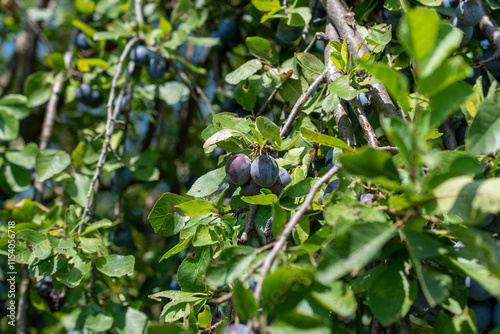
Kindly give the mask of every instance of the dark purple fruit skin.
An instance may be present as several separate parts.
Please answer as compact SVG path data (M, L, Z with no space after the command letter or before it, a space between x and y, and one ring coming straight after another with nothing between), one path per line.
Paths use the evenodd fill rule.
M76 90L75 94L75 98L83 103L91 95L92 87L87 83L82 83Z
M149 62L151 53L145 46L139 45L132 50L130 55L130 59L136 63L140 65L145 65Z
M474 312L476 316L476 325L478 332L482 332L487 330L490 326L491 321L492 309L490 302L474 302L469 304L469 306Z
M89 101L88 101L87 105L95 108L101 105L102 104L104 99L102 94L100 90L94 89L92 89L92 90Z
M251 179L250 178L249 182L241 186L241 190L244 195L247 196L253 196L261 194L260 190L261 188Z
M167 60L165 58L157 56L150 59L146 67L147 71L147 72L151 78L156 79L162 79L166 72L167 72L168 66Z
M279 168L274 158L268 155L261 155L256 158L252 163L250 170L250 175L254 182L258 185L262 187L271 187L277 180L279 176Z
M289 26L285 20L281 20L278 25L277 32L277 36L283 43L288 44L293 44L301 35L303 28L304 27L299 27Z
M279 173L278 180L269 188L274 194L279 195L287 185L291 183L292 180L290 174L283 167L279 167Z
M76 37L75 41L75 45L79 48L83 50L87 50L91 49L91 45L87 42L86 37L86 35L82 32L80 32Z
M225 169L228 179L236 185L240 186L248 182L250 178L250 169L251 163L249 158L244 154L239 153L233 156L227 161Z
M482 16L482 11L480 5L475 1L470 0L468 1L464 1L460 2L456 9L456 15L458 19L463 26L474 26L478 24Z

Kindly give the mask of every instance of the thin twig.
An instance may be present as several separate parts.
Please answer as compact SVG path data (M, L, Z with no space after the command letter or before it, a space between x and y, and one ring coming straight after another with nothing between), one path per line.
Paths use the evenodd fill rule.
M370 147L377 148L378 146L377 138L371 125L369 122L367 117L362 107L360 102L355 98L349 101L349 102L356 115L361 126L365 134L365 136Z
M257 117L263 114L265 111L270 102L274 99L275 96L278 92L288 80L290 77L291 76L286 76L277 86L276 84L275 88L268 98L264 104L259 110L257 114L255 116Z
M209 327L199 330L198 329L198 334L201 334L207 332L211 333L212 332L223 323L224 320L221 320L219 321L213 325Z
M240 244L246 244L250 230L254 224L254 220L256 212L258 206L254 204L250 204L249 207L249 211L242 235L240 239Z
M260 273L259 278L256 284L254 295L257 302L259 305L262 292L263 281L265 277L270 270L275 258L283 247L296 226L311 204L316 194L323 185L329 182L332 177L342 168L342 164L339 163L325 173L314 185L309 192L304 201L296 212L286 224L276 243L270 252L265 258Z
M295 117L299 114L300 110L303 105L312 95L325 80L326 70L316 78L309 87L299 98L292 109L288 117L288 118L280 132L280 137L285 137L290 129L292 124L295 120Z
M144 19L142 11L142 0L134 0L134 10L136 19L139 26L139 37L140 39L144 39L144 33L142 30L144 23Z
M326 34L321 32L317 32L313 37L312 41L309 44L304 51L304 53L306 53L310 51L317 41L317 40L321 40L327 42L327 45L329 41L327 36ZM327 47L325 44L325 48Z
M107 105L107 113L106 132L104 141L93 178L92 178L87 195L86 202L82 216L82 221L78 229L78 235L80 235L85 219L89 213L92 195L94 192L94 187L100 176L101 171L106 160L106 156L108 145L110 144L110 140L114 130L114 121L120 110L120 105L117 103L114 107L114 112L113 109L113 104L115 96L116 86L119 78L122 73L123 64L129 52L138 40L138 38L132 38L126 45L120 57L117 65L116 72L112 80L109 98ZM127 83L130 77L130 76L133 71L134 64L132 61L127 76ZM126 84L122 88L123 91L126 85Z
M392 154L392 155L396 155L400 153L399 149L398 147L390 146L384 146L380 147L377 147L374 149L378 150L388 152Z

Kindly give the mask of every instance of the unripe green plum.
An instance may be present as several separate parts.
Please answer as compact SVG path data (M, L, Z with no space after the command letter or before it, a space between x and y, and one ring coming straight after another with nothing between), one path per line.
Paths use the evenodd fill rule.
M250 170L250 175L254 182L258 185L265 188L270 187L276 182L279 176L279 168L277 163L274 158L268 155L260 155L252 162Z
M240 186L248 182L250 178L250 173L251 163L249 158L244 154L239 153L233 156L227 161L225 169L228 179L236 185Z

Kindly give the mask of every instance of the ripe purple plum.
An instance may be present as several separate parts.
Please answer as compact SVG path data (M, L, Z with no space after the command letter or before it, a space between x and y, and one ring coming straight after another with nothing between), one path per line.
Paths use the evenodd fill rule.
M250 175L254 182L258 185L262 187L270 187L278 180L279 174L279 168L277 163L274 158L268 155L260 155L252 162L250 170Z
M279 173L278 180L269 188L274 194L279 195L287 185L291 183L292 180L290 175L287 171L287 170L282 167L279 167Z
M253 196L261 194L260 189L262 188L256 184L251 178L247 183L241 186L242 193L246 196Z
M243 185L249 181L250 177L250 173L251 163L249 158L244 154L239 153L233 156L227 161L225 169L227 176L231 182L239 186Z
M482 16L482 12L481 8L479 4L476 0L465 0L460 2L456 9L456 16L460 22L464 26L474 26L478 24Z

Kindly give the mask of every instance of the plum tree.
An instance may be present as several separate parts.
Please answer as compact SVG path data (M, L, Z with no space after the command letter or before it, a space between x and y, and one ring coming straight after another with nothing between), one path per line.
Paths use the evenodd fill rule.
M253 181L258 185L262 187L271 187L277 180L279 176L279 168L277 163L274 158L268 155L260 155L252 162L250 170L250 175Z
M139 65L147 65L151 57L151 51L144 46L142 45L138 45L131 51L130 55L130 59Z
M90 44L89 44L87 40L87 36L83 32L79 32L76 37L75 40L75 45L79 48L83 50L88 50L92 48Z
M460 22L464 26L474 26L478 24L482 16L482 12L481 8L479 4L476 0L462 0L456 8L456 16Z
M146 66L147 72L151 78L156 79L161 79L166 73L168 69L168 63L166 59L158 55L154 55L156 56L150 58Z
M282 167L279 167L279 175L277 181L269 188L273 193L277 195L281 194L281 193L286 186L292 182L292 179L290 175L287 170Z
M476 325L478 332L482 332L487 330L490 326L492 318L492 308L490 303L486 301L481 302L473 302L468 305L474 311L476 318Z
M228 179L236 185L240 186L248 182L250 178L250 173L251 163L249 157L244 154L238 153L240 154L233 155L226 163L225 169Z
M287 44L291 44L295 42L301 35L302 31L302 27L289 26L286 21L287 20L281 20L278 25L277 30L277 36L283 43Z

